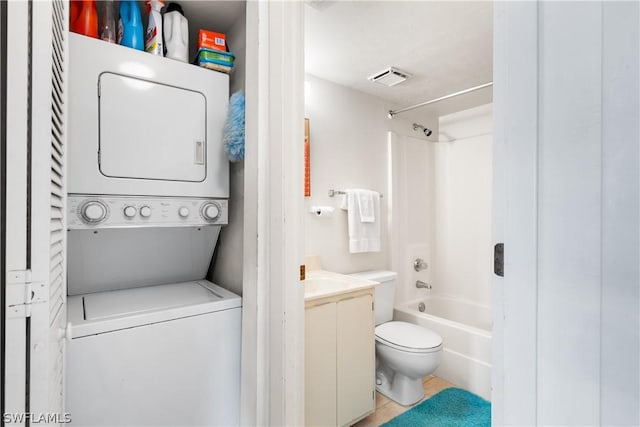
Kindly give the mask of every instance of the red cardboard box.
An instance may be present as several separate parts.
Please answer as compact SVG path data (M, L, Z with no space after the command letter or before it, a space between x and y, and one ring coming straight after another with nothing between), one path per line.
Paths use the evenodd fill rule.
M198 49L204 48L226 52L226 35L222 33L219 33L202 29L199 29Z

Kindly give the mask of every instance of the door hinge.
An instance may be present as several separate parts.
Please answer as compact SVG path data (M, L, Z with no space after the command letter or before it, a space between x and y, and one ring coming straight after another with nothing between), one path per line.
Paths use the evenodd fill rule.
M504 277L504 243L497 243L494 247L494 272L497 276Z
M32 281L32 274L31 270L13 270L7 272L6 302L7 312L7 318L25 318L31 316L31 309L33 304L47 301L44 283Z

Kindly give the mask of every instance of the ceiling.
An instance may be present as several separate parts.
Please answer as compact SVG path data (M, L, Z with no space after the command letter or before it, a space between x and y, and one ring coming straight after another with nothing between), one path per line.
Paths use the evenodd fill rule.
M493 19L492 3L487 1L347 1L307 0L305 11L305 61L306 73L373 95L399 107L411 105L492 81L492 47ZM442 115L490 102L493 91L489 88L416 110L426 114ZM368 81L368 77L389 67L394 66L413 75L409 80L392 87L388 87Z

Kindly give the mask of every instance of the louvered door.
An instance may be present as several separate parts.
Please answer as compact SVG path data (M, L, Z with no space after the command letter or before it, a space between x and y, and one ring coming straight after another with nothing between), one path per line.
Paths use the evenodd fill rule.
M31 179L32 281L41 286L41 299L46 301L33 303L31 322L31 349L39 347L39 351L31 351L30 372L30 404L32 413L49 413L58 414L57 422L64 419L63 371L64 367L64 330L66 323L66 266L65 185L66 113L65 97L66 77L68 3L60 0L43 2L34 1L32 8L32 61L33 67L32 90L32 148Z
M2 58L7 67L7 80L6 123L6 162L7 184L6 219L6 263L5 278L7 283L5 305L6 314L5 369L5 411L10 412L9 425L26 424L20 414L31 413L31 423L54 425L65 422L63 380L66 313L66 245L65 196L66 107L65 103L67 43L68 1L48 1L9 2L5 9L7 25L7 54Z

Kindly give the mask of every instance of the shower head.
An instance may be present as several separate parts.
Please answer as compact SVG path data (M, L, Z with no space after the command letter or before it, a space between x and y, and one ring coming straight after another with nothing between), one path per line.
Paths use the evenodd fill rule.
M433 131L421 125L414 123L413 125L413 129L414 131L421 130L427 137L431 135Z

